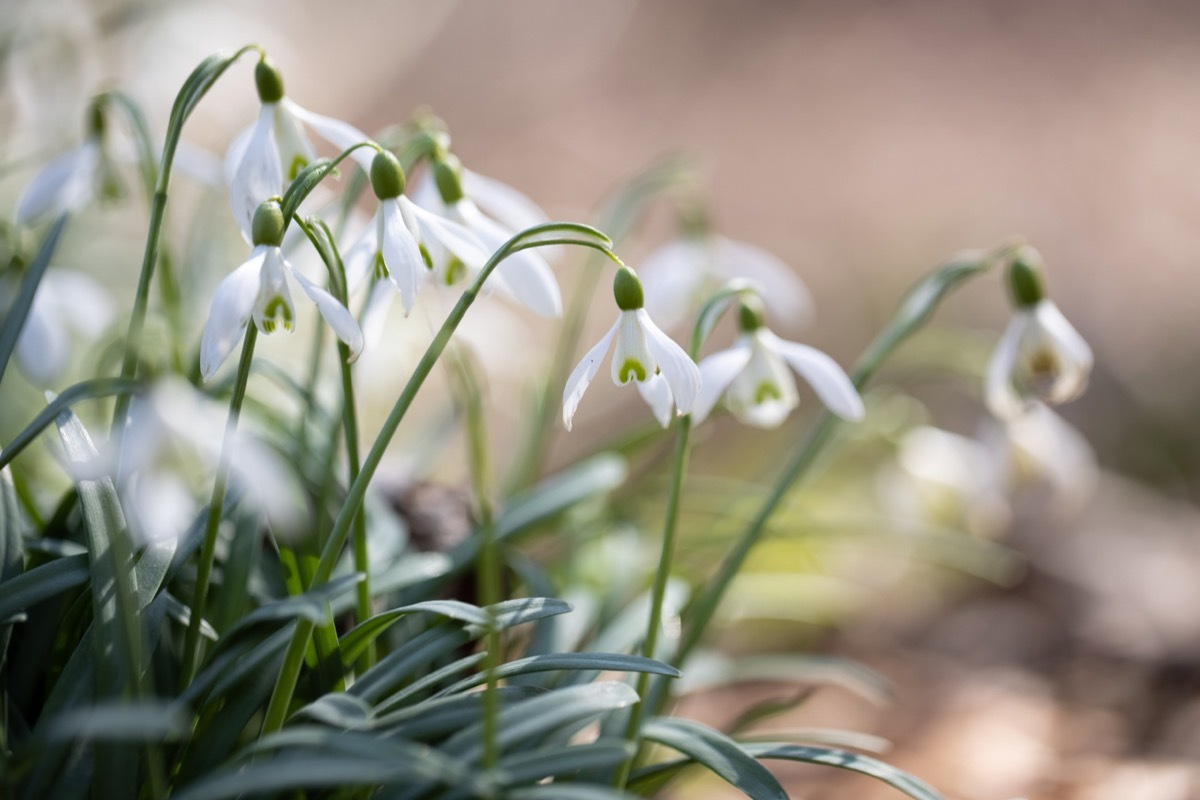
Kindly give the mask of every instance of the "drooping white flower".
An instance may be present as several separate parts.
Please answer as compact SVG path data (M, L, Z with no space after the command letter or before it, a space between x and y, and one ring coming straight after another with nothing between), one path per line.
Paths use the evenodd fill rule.
M813 301L805 284L788 265L761 247L705 232L688 234L656 250L647 257L642 268L648 309L668 328L681 323L712 289L736 278L747 278L760 288L765 302L774 317L796 324L809 320L813 314Z
M40 386L51 386L66 367L71 349L71 330L88 339L95 339L104 331L114 316L113 304L105 288L90 276L74 270L55 268L47 271L42 277L16 344L15 357L20 370L33 383ZM0 309L6 310L15 297L18 286L17 275L10 280L0 280Z
M305 125L335 147L342 151L370 139L362 131L345 122L306 110L285 95L279 71L267 60L262 60L255 68L256 87L262 104L257 122L235 138L226 155L225 168L234 216L246 239L250 241L253 216L260 203L282 193L286 182L292 181L301 170L315 159L315 150L305 131ZM351 155L365 170L369 170L373 153L359 149Z
M212 377L241 338L251 318L262 333L271 333L280 328L289 332L294 329L295 312L288 286L288 278L293 279L316 305L321 315L340 339L349 346L352 361L363 348L363 335L353 316L336 298L307 279L286 260L279 245L283 236L282 213L277 200L270 200L262 204L255 216L253 228L255 245L249 259L236 269L218 285L201 340L201 372L205 381Z
M731 412L742 422L761 428L778 427L799 403L799 395L791 370L800 374L813 388L824 404L835 414L849 420L861 420L865 413L863 403L851 380L832 358L810 346L782 340L763 325L761 308L757 308L748 300L743 300L739 313L740 335L732 347L707 357L700 362L701 389L692 415L696 424L706 418L721 397Z
M465 170L452 154L438 153L418 183L413 199L416 204L465 228L483 245L484 261L516 233L529 227L549 221L548 217L530 200L515 189L497 181ZM520 302L541 316L556 318L562 315L561 293L548 261L533 250L524 250L511 255L499 264L489 281L498 292ZM441 282L451 286L462 277L470 277L482 269L484 263L476 259L471 262L452 250L448 253L431 248L434 265ZM467 268L461 276L457 271L460 267Z
M994 352L987 369L985 388L985 400L990 410L999 417L1009 419L1020 416L1035 399L1056 405L1075 399L1085 390L1093 363L1093 355L1089 346L1052 301L1045 297L1042 286L1040 258L1032 248L1022 247L1013 258L1008 277L1016 307L1013 317Z
M583 358L570 375L564 388L563 415L564 428L570 430L577 407L615 338L611 372L614 383L624 385L633 381L661 425L667 427L675 411L684 415L692 411L701 387L700 371L685 351L657 327L644 308L642 286L631 269L621 267L614 282L614 293L620 312L616 323Z

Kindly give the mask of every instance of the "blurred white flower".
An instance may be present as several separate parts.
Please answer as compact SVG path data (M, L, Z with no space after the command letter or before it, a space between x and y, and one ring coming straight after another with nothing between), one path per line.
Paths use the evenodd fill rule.
M563 425L569 432L577 406L616 337L611 371L614 384L623 385L635 380L639 392L663 427L668 425L675 409L681 414L689 413L695 404L701 385L700 371L685 351L657 327L643 307L641 286L631 269L621 267L614 282L614 292L620 312L617 321L595 346L586 354L570 375L564 388Z
M824 404L835 414L848 420L861 421L865 413L863 403L851 380L831 357L809 346L781 339L763 325L761 307L755 309L744 300L739 310L740 335L731 348L708 356L700 362L701 386L692 417L697 424L705 419L722 395L729 410L744 423L762 428L778 427L800 402L792 370L800 374L813 388Z
M307 279L286 260L279 245L282 238L282 216L277 201L264 202L255 216L255 246L249 259L230 274L217 287L201 341L201 370L204 381L211 378L241 338L251 317L260 331L269 334L280 328L289 332L294 329L295 311L288 285L289 276L298 283L339 338L349 346L351 359L356 358L363 346L362 332L353 316L336 298ZM263 236L263 218L275 223L275 229Z
M465 228L483 245L484 261L516 233L529 227L549 221L548 217L529 199L512 187L464 169L453 155L443 154L435 157L431 168L425 171L417 183L413 195L416 204ZM561 293L549 263L540 255L530 249L512 254L501 263L488 280L494 290L523 304L541 316L556 318L562 315ZM466 259L452 249L448 253L432 248L430 254L441 283L453 286L461 277L456 270L465 266L469 277L482 269L483 261Z
M1049 485L1055 504L1068 512L1080 509L1091 496L1099 480L1100 468L1091 445L1079 431L1043 403L1034 402L1023 414L1003 422L1003 436L1006 471L1012 483L1038 481Z
M16 344L15 357L20 370L34 385L45 386L52 385L67 365L71 349L71 330L90 340L99 336L111 322L115 312L107 290L98 282L86 274L72 270L54 268L43 275ZM0 283L0 308L6 309L15 297L18 286L17 275Z
M1075 399L1085 390L1093 362L1092 350L1050 299L1042 299L1034 304L1017 308L988 365L985 388L985 400L990 410L1002 419L1013 419L1026 411L1036 398L1051 404L1059 404Z
M258 120L234 139L226 155L225 171L231 194L231 203L235 218L247 241L251 241L253 216L260 203L283 192L285 182L290 183L305 166L315 159L315 151L304 130L305 125L341 151L371 139L364 133L348 123L306 110L284 95L282 79L277 69L267 61L260 61L256 69L256 83L262 103ZM373 152L362 148L351 155L368 172Z
M813 315L813 301L805 284L789 266L763 248L714 234L692 234L673 241L650 254L642 265L648 310L668 328L682 323L712 289L735 278L746 278L757 284L768 307L776 319L786 320L789 326L808 321Z

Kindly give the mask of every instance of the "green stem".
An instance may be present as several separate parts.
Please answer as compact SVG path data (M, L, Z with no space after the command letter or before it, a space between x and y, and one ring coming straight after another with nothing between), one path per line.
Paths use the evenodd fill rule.
M662 627L662 614L665 594L672 566L678 523L678 514L688 458L691 426L691 415L685 415L680 421L672 477L665 514L661 554L652 592L650 614L641 654L647 658L654 658L657 650L659 633ZM640 726L645 713L646 699L650 681L650 673L639 673L636 689L638 696L644 700L632 706L624 737L637 745L640 738ZM636 752L621 764L615 782L619 791L624 789L636 757Z
M233 456L234 445L240 412L245 395L257 334L257 327L251 323L247 328L239 363L237 375L231 396L228 416L206 522L205 534L200 557L188 628L185 635L182 687L189 686L199 664L200 648L200 626L207 598L219 529Z
M494 253L469 287L465 290L437 333L401 393L363 462L360 473L348 489L346 498L324 547L311 584L317 586L328 582L347 540L354 516L359 512L369 484L408 409L470 307L479 295L484 283L503 259L516 252L543 245L537 241L524 241L545 233L564 231L595 237L591 240L582 239L572 240L574 244L604 250L608 238L588 226L572 223L551 223L526 230L511 238ZM284 669L274 688L260 736L280 730L293 695L300 666L285 659ZM302 621L297 627L288 658L301 658L313 628Z

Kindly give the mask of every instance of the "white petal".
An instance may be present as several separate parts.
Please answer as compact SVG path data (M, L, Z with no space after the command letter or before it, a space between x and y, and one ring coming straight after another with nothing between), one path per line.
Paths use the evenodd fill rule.
M594 377L618 329L619 320L583 358L571 373L564 387L563 408L563 423L566 430L571 431L572 420L581 399Z
M475 202L481 210L515 233L536 225L547 223L551 220L540 207L529 198L514 188L497 180L464 169L462 176L464 193Z
M382 225L382 255L391 279L400 292L405 317L411 312L418 290L428 272L416 241L406 225L400 205L395 199L381 201L380 210Z
M54 313L74 329L91 339L99 336L108 326L115 315L115 307L107 289L99 282L85 273L68 269L54 269L46 273L39 288L39 295L44 291Z
M540 315L551 318L562 317L561 293L548 263L534 251L526 250L511 254L498 265L496 272L504 277L506 283L518 300ZM469 200L458 203L458 209L468 227L490 251L495 252L513 235L491 220L487 219Z
M701 378L699 369L685 351L653 323L645 309L639 309L636 313L638 322L645 333L647 346L668 384L680 413L687 414L692 410L699 391Z
M826 354L806 345L785 341L763 329L759 333L762 342L780 355L809 383L825 405L834 413L847 420L858 421L866 415L862 400L850 379L838 364Z
M792 326L810 321L814 315L814 303L806 286L796 273L785 263L761 247L719 236L714 238L717 270L723 278L745 277L758 283L763 289L762 296L765 303L774 316Z
M673 416L674 404L670 387L662 374L656 373L645 381L635 382L639 393L651 409L654 416L663 428L668 427Z
M223 175L226 185L232 185L240 165L257 125L249 125L236 135L227 149L223 165Z
M996 347L989 362L985 380L985 403L993 414L1002 419L1010 419L1019 415L1026 408L1026 402L1018 395L1013 386L1013 378L1020 343L1031 323L1031 318L1028 312L1017 310Z
M375 257L379 250L378 222L381 221L381 209L379 209L369 225L364 230L355 243L344 251L343 261L348 289L352 293L371 278L375 264Z
M91 140L56 157L39 172L25 189L18 201L15 215L18 225L32 225L50 215L77 210L84 205L93 194L95 173L101 157L98 144Z
M423 209L442 217L447 216L448 210L437 188L432 169L426 168L419 175L415 181L411 181L406 192L412 203Z
M60 315L52 302L46 298L44 286L39 286L17 341L15 355L22 372L33 384L40 387L51 386L66 365L69 352L69 342L66 332L66 318Z
M388 281L380 280L372 288L361 314L361 327L363 334L365 348L375 348L382 340L389 310L396 295L395 287Z
M355 145L373 140L362 131L354 126L340 120L315 113L303 108L285 96L281 103L292 115L310 127L321 137L343 152ZM368 175L376 150L369 148L361 148L354 151L351 156Z
M1075 399L1085 390L1093 363L1093 355L1089 346L1052 301L1043 299L1035 308L1034 317L1057 357L1062 371L1045 397L1049 403L1062 403Z
M689 238L672 242L651 253L642 263L639 273L643 286L647 311L665 327L672 328L684 321L691 310L697 294L704 282L712 259L711 254L703 243Z
M267 251L265 247L256 247L252 253L250 259L225 278L217 287L201 341L201 372L204 380L210 380L240 339L251 316L258 296L261 272Z
M614 383L623 386L632 380L645 381L655 374L657 365L653 355L647 345L646 336L635 311L621 311L617 323L618 330L610 372Z
M279 104L271 104L274 110L274 130L279 152L283 181L285 185L293 181L300 171L315 159L315 152L299 121L291 110L296 107L285 98Z
M463 226L425 210L402 196L396 200L406 214L415 219L420 229L421 241L435 240L460 260L474 273L481 271L490 256L490 252L477 236Z
M740 372L745 368L751 357L753 351L744 340L740 339L732 348L713 354L703 359L698 365L701 376L700 389L691 413L695 424L702 422L711 412L717 401Z
M283 178L280 166L280 151L274 134L274 104L264 104L257 122L236 169L230 187L232 207L235 219L247 241L252 243L252 227L253 215L261 203L271 197L282 194Z
M362 351L364 340L363 333L351 313L335 298L328 292L318 287L294 269L289 271L316 306L322 316L341 341L348 345L350 352L349 362L353 362Z

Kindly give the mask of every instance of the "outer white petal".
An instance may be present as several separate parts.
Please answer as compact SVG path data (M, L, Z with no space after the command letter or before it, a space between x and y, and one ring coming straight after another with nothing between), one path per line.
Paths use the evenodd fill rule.
M712 255L704 244L688 237L669 243L650 254L642 263L639 273L643 286L647 311L666 327L672 328L684 321L710 269Z
M637 321L645 333L647 346L668 384L680 413L686 414L691 411L698 396L701 380L700 370L683 349L657 327L644 308L636 311Z
M431 169L425 168L414 181L410 181L406 194L416 206L443 217L447 215L448 210L440 195Z
M416 241L406 224L399 203L393 199L380 201L381 243L383 258L391 279L400 292L405 317L411 312L418 290L428 272Z
M510 255L498 265L496 273L501 275L518 300L540 315L552 318L562 317L562 303L560 290L548 262L534 251L526 250ZM458 202L458 209L469 229L478 236L490 251L495 252L513 235L485 216L468 200Z
M712 240L716 255L716 267L722 278L744 277L759 283L764 289L762 296L765 303L775 316L791 325L809 322L814 317L814 302L806 286L796 273L785 263L763 248L716 235Z
M375 257L379 250L379 232L382 209L380 208L354 244L344 251L343 259L349 291L353 293L362 285L369 280L374 270Z
M736 377L747 365L753 353L748 343L742 338L733 347L706 357L698 365L701 376L700 390L691 413L694 424L699 424L710 414L717 401Z
M248 126L236 135L227 149L223 165L223 177L227 185L232 185L240 165L257 126L252 124Z
M312 145L304 131L299 119L293 114L294 105L285 98L279 103L271 105L274 110L274 130L279 151L282 175L285 183L289 183L298 175L299 171L312 162L316 156Z
M99 282L85 273L68 269L54 269L46 273L39 288L39 295L44 291L54 313L71 327L82 334L91 338L99 336L107 327L115 315L115 308L107 289Z
M362 142L373 141L363 131L348 123L307 110L286 97L280 102L292 115L310 127L322 138L342 151ZM368 174L376 151L368 148L362 148L353 152L351 156Z
M1013 386L1013 377L1017 359L1019 346L1032 320L1028 312L1017 310L1001 338L989 362L985 379L985 403L993 414L1002 419L1010 419L1019 415L1026 408L1026 402L1018 395Z
M259 205L270 197L281 194L283 187L283 176L280 165L281 157L274 130L275 104L264 104L241 158L234 172L230 187L232 207L235 219L247 241L252 243L252 222L254 213Z
M563 408L563 423L566 430L571 431L572 420L581 399L594 377L617 332L620 323L619 320L583 358L571 373L564 387Z
M39 172L25 189L18 201L15 215L18 225L31 225L50 215L80 209L94 192L94 178L100 159L99 145L91 139L82 144L56 157Z
M318 287L288 265L289 271L312 301L316 304L320 313L341 341L348 345L350 352L349 362L356 360L364 345L363 333L352 315L339 301L326 291Z
M826 354L809 346L780 339L765 329L761 329L758 334L762 343L779 354L809 383L825 405L836 414L844 419L859 421L866 415L862 400L850 379L838 364Z
M66 366L69 352L69 341L66 332L66 318L60 315L52 302L46 296L44 286L40 286L34 298L16 344L15 354L23 374L35 385L42 387L51 385Z
M462 176L464 193L475 202L481 210L514 233L536 225L547 223L551 220L540 207L529 198L514 188L497 180L464 169Z
M261 246L254 249L249 260L240 266L218 285L201 339L201 372L204 380L210 380L240 339L251 316L258 296L262 268L266 257L267 248Z
M361 314L361 325L364 341L364 348L374 348L382 341L387 319L388 313L397 294L393 285L388 281L380 280L372 288Z
M656 373L644 382L635 382L639 392L651 409L654 416L663 428L668 427L673 416L674 404L670 387L662 374Z
M396 200L403 211L414 219L419 226L421 242L434 240L459 259L474 273L480 272L491 255L486 246L477 236L462 225L429 212L402 196Z
M1086 387L1093 364L1093 355L1089 346L1052 301L1046 299L1038 303L1034 310L1034 319L1056 354L1061 366L1061 373L1045 399L1052 403L1063 403L1079 397Z

